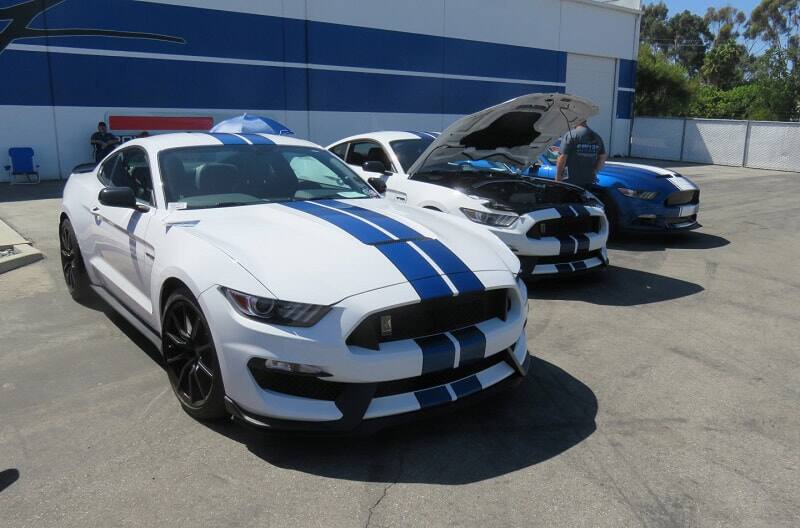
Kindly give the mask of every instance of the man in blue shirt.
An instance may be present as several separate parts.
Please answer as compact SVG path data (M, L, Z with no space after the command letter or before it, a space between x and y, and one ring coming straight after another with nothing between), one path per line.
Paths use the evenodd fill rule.
M561 140L560 147L561 153L557 160L556 181L564 181L587 189L596 183L596 174L603 166L607 158L606 152L602 138L588 126L585 121L578 124L575 129L568 131Z

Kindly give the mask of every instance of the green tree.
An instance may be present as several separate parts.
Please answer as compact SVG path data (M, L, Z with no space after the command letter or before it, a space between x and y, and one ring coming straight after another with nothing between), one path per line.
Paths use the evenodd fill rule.
M759 96L753 108L752 118L766 120L796 120L800 117L798 105L800 98L800 81L797 74L796 59L791 50L779 47L771 47L755 61L752 82L757 88Z
M724 7L717 9L712 6L708 8L704 18L714 38L714 42L715 46L730 42L735 41L742 35L745 30L748 19L744 12L730 6Z
M726 90L738 85L744 81L744 67L747 57L747 52L744 46L733 41L726 41L714 46L710 52L706 54L701 71L704 80L714 86L721 89Z
M667 26L673 39L673 46L669 53L670 57L683 66L691 76L697 75L703 65L708 45L712 41L713 37L704 18L685 10L669 19Z
M668 24L668 9L662 0L657 3L648 4L644 6L640 26L640 42L644 42L651 46L654 50L658 50L666 53L669 49L673 41L673 37Z
M681 65L670 62L666 55L662 52L653 50L648 44L640 44L637 76L637 86L635 103L637 115L658 116L685 116L691 97L692 90L687 72Z

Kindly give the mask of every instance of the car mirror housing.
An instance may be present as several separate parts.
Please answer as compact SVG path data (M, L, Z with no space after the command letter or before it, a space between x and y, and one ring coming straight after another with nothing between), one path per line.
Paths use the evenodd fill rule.
M382 179L378 177L372 177L368 179L368 182L375 190L381 194L383 194L386 192L387 188L386 182Z
M98 197L100 204L111 207L127 208L132 209L138 209L138 205L133 190L128 187L106 187L99 192Z

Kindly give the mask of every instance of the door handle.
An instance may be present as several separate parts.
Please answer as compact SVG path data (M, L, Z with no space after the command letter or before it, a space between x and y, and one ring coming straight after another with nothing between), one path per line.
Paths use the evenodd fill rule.
M97 206L94 207L89 210L94 214L98 213L99 211L99 207L95 207Z

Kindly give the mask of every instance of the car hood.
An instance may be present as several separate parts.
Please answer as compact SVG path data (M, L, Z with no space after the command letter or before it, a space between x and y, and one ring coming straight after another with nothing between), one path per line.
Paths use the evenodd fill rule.
M600 179L609 178L635 186L654 190L658 188L685 190L692 190L697 188L695 184L687 178L674 171L654 166L620 162L607 162L599 173Z
M381 250L381 242L369 239L377 230L368 224L378 218L392 226L392 230L402 232L401 240L437 240L451 251L472 271L517 271L518 261L498 240L495 246L475 229L439 213L408 207L399 208L382 199L356 199L257 205L220 209L177 211L168 218L168 224L180 225L215 246L248 271L278 298L291 301L330 305L357 294L401 283L422 280L431 275L454 275L423 266L411 270L412 277L408 276L409 267L394 257L390 258ZM346 211L353 206L359 208L362 215L379 214L365 223ZM336 225L322 217L331 212L342 219L335 209L345 209L344 219ZM446 265L439 268L451 272Z
M497 161L511 161L523 166L533 162L547 146L573 126L598 113L598 107L586 99L566 94L549 93L524 95L462 118L451 125L425 150L408 171L410 176L429 168L456 160L492 158Z

